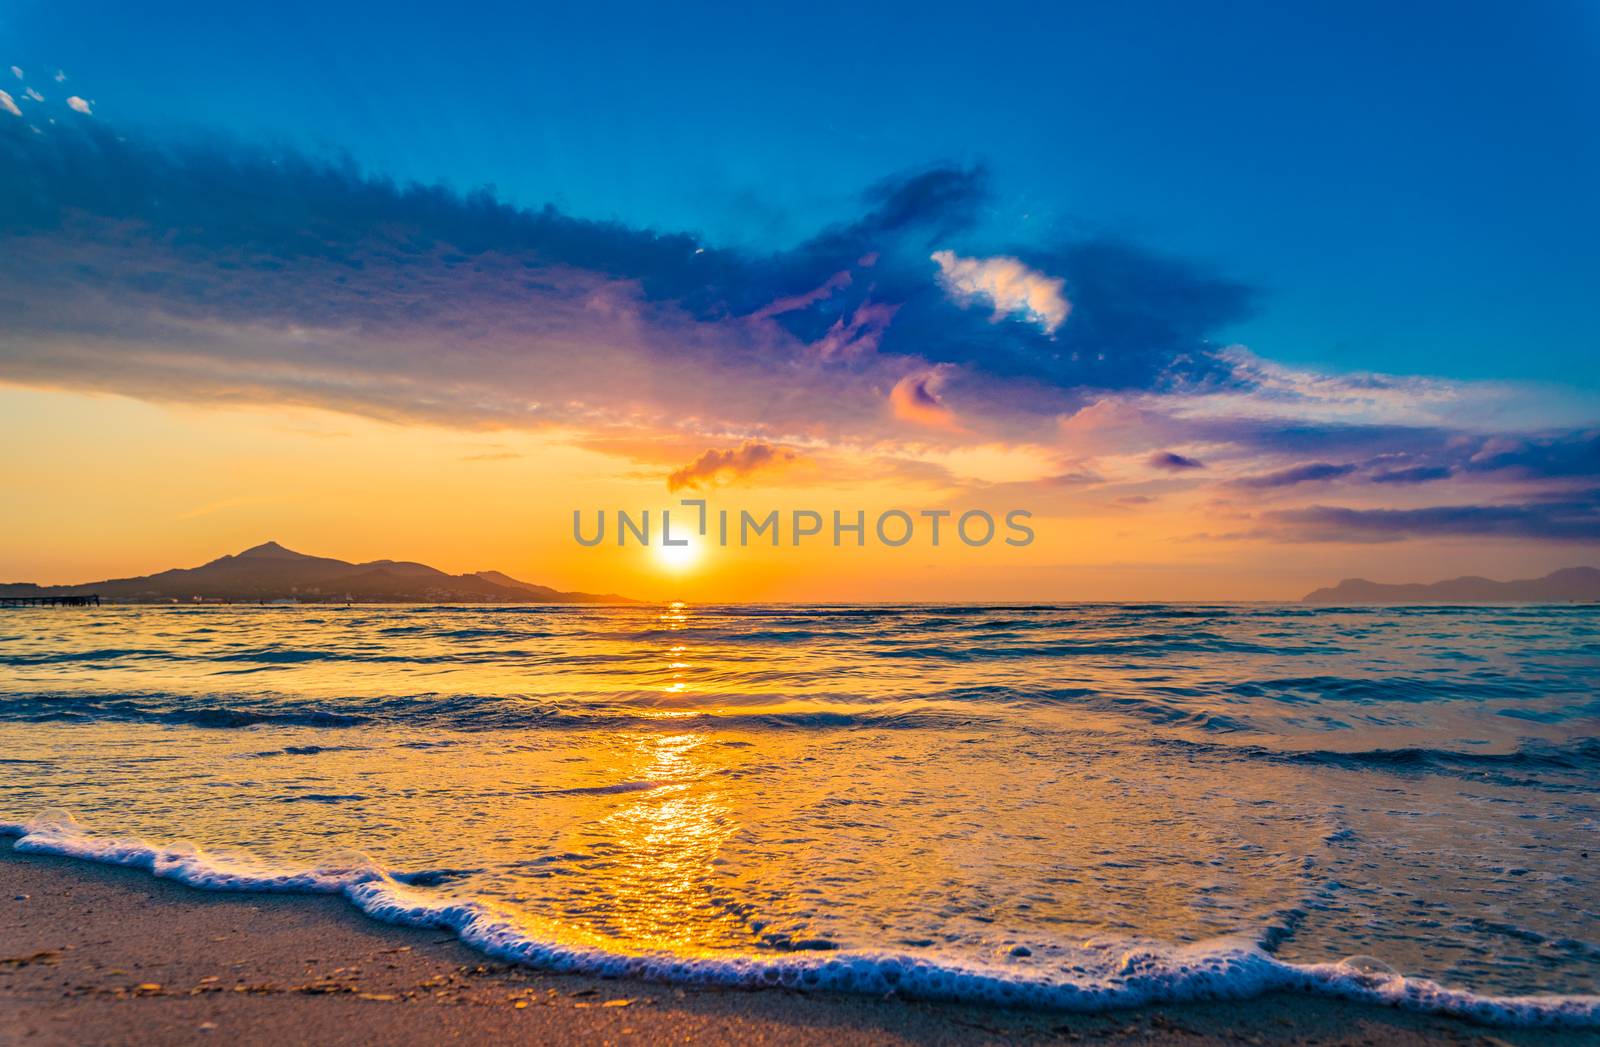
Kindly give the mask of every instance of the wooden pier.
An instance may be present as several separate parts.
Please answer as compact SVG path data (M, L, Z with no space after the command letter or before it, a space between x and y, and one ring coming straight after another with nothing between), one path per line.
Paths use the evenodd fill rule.
M97 594L71 596L0 596L0 607L51 606L99 606L102 598Z

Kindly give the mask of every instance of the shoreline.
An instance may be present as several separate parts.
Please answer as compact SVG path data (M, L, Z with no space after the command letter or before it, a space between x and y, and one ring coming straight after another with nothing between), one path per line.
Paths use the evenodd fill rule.
M10 839L0 841L0 928L0 1044L261 1043L361 1044L511 1037L530 1042L684 1043L698 1041L803 1044L976 1043L1213 1044L1598 1044L1596 1031L1485 1027L1463 1020L1302 994L1278 993L1249 1000L1151 1006L1089 1014L1033 1011L778 989L722 989L549 973L490 960L445 932L395 927L366 918L337 896L204 891L129 869L64 857L15 853Z

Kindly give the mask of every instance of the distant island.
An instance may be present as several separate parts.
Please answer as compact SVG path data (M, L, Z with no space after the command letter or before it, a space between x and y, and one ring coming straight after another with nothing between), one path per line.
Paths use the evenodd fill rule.
M1509 602L1555 603L1600 601L1600 569L1592 567L1574 567L1555 571L1541 578L1501 582L1477 576L1468 576L1427 584L1384 584L1361 579L1347 579L1332 587L1320 588L1302 597L1304 603L1333 604L1448 603L1465 604Z
M620 595L562 591L518 580L497 570L453 575L419 563L389 560L356 563L299 553L270 541L234 555L226 555L196 568L169 570L146 576L63 586L43 586L32 583L0 583L0 597L49 597L97 594L110 603L250 603L273 602L324 603L636 603Z

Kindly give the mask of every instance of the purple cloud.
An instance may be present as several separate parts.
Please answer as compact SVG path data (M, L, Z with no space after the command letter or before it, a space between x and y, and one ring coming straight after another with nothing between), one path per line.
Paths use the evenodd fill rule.
M1072 462L1073 487L1140 482L1177 488L1215 487L1247 515L1251 498L1348 477L1353 506L1269 521L1298 535L1335 522L1337 513L1436 513L1431 516L1358 516L1352 534L1426 536L1450 526L1500 534L1584 533L1570 488L1600 475L1600 430L1491 433L1501 388L1385 375L1331 375L1278 365L1224 341L1256 305L1255 291L1206 269L1118 241L994 242L982 232L989 178L980 167L935 167L873 185L850 218L774 253L722 248L687 233L660 232L508 205L486 190L465 195L363 175L348 167L216 141L175 147L87 120L33 135L21 120L0 119L0 181L17 188L0 212L0 380L28 385L117 392L151 400L293 404L463 428L558 428L575 441L633 449L675 432L670 457L651 459L652 476L713 446L674 474L680 484L765 467L756 448L839 446L933 471L955 445L1031 446ZM928 259L936 251L984 303L1035 323L993 323L990 309L965 309ZM1458 510L1387 509L1381 504L1425 483L1448 483ZM1186 476L1157 482L1148 469Z
M485 190L463 196L433 186L399 185L340 166L221 141L174 146L87 122L40 136L0 127L0 177L20 187L0 221L9 248L0 262L1 378L24 383L103 390L162 400L284 402L455 426L662 426L769 437L892 436L889 392L908 373L940 373L937 396L974 436L1020 440L1084 401L1085 389L1150 388L1188 371L1226 378L1208 346L1209 326L1236 316L1236 289L1127 245L1066 245L1052 252L1052 272L1079 285L1074 320L1053 338L1032 325L998 325L950 301L926 261L931 248L999 258L981 244L963 243L987 194L987 175L979 168L935 168L872 186L858 216L770 256L719 248L688 234L664 233L506 205Z
M1346 476L1356 471L1356 466L1352 464L1336 464L1324 462L1315 462L1296 466L1261 475L1242 478L1233 482L1239 487L1260 489L1272 489L1294 486L1305 483L1326 481Z
M1147 460L1147 464L1154 468L1170 471L1184 471L1201 469L1205 468L1204 463L1195 458L1189 457L1170 451L1162 451L1152 454Z
M1264 520L1278 528L1277 536L1302 541L1331 542L1360 541L1393 541L1409 538L1467 537L1529 539L1543 541L1600 543L1600 499L1592 496L1580 500L1512 505L1461 505L1408 509L1365 509L1319 506L1265 513Z
M1464 469L1475 472L1505 472L1524 479L1540 479L1600 476L1600 429L1525 438L1495 437L1484 440L1474 448L1462 464Z
M1371 482L1378 484L1388 484L1411 485L1431 482L1448 478L1454 473L1449 466L1416 466L1373 473L1370 477Z

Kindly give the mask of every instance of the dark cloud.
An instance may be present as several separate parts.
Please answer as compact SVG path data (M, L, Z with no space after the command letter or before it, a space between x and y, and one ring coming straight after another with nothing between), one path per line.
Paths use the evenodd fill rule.
M1234 441L1257 452L1334 451L1370 455L1366 461L1338 464L1317 461L1235 481L1238 487L1272 489L1356 475L1378 485L1416 485L1460 477L1505 481L1547 481L1580 480L1600 476L1600 434L1588 429L1528 436L1491 436L1453 433L1436 429L1387 426L1327 427L1297 426L1282 428L1235 420L1221 420L1198 432L1197 438Z
M860 434L889 420L888 394L905 376L952 365L940 395L975 433L1006 437L1044 424L1084 400L1084 390L1157 388L1177 375L1223 381L1230 368L1210 353L1213 330L1243 315L1250 296L1243 288L1129 245L1102 241L1028 253L1028 262L1068 281L1075 311L1054 338L1022 320L999 321L951 302L936 281L931 251L950 247L980 257L994 252L971 238L989 189L981 167L938 167L886 180L863 194L860 215L773 255L718 248L689 233L662 232L507 205L489 188L463 194L366 175L352 165L214 139L158 144L97 124L38 135L0 126L0 229L9 241L0 265L0 376L17 382L113 390L151 398L290 402L454 425L663 424L782 435Z
M1242 478L1234 481L1236 486L1258 489L1272 489L1295 486L1303 483L1327 481L1347 476L1356 471L1357 466L1353 464L1336 464L1324 462L1314 462L1295 466L1261 475Z
M1368 478L1374 483L1408 485L1426 483L1449 478L1454 471L1448 466L1415 466L1375 472Z
M1600 431L1590 430L1525 438L1495 437L1485 439L1471 449L1462 463L1462 469L1474 472L1502 472L1521 479L1582 478L1600 476Z
M1600 499L1592 495L1576 499L1513 505L1465 505L1407 509L1365 509L1319 506L1265 513L1263 519L1276 528L1273 536L1302 541L1335 542L1360 541L1392 541L1410 538L1466 537L1593 543L1600 543Z
M1126 243L1100 240L1045 250L1017 248L1013 245L966 245L960 254L977 257L1000 255L1015 257L1044 276L1064 279L1072 313L1056 332L1048 333L1024 317L994 319L952 301L931 278L937 267L926 257L906 259L899 266L879 274L877 292L903 305L882 343L886 351L916 353L932 361L974 368L999 377L1037 383L1056 389L1157 390L1179 382L1226 384L1232 380L1233 366L1215 352L1218 331L1250 314L1252 295L1245 287Z
M1204 468L1204 464L1197 459L1185 456L1171 451L1161 451L1153 454L1147 460L1147 464L1155 468L1171 471L1184 471Z

